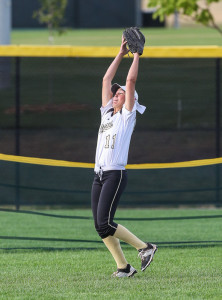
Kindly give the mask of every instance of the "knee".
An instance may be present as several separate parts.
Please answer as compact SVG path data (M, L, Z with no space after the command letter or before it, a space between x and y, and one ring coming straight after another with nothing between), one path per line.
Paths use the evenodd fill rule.
M115 232L117 227L117 224L114 223L111 225L107 223L103 224L97 224L97 226L95 226L97 232L99 236L103 239L111 235L111 236L114 235Z

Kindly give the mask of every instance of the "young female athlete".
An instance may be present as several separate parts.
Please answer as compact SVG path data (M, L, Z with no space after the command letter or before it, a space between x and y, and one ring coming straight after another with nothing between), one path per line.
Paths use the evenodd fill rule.
M95 164L95 175L92 187L91 201L95 227L102 240L111 253L117 265L117 271L113 273L113 277L132 277L137 271L126 260L122 251L119 239L135 247L139 252L139 256L141 259L141 270L144 271L150 264L157 249L156 245L142 241L120 224L116 224L113 220L120 197L126 186L127 182L127 171L124 169L127 163L129 146L131 137L136 121L136 110L142 114L146 108L138 103L138 95L135 90L135 86L138 74L139 62L139 54L135 52L126 80L126 86L121 86L116 83L112 85L111 83L114 77L122 59L128 52L124 38L122 36L122 41L119 53L109 67L103 78L102 91L101 122L98 135Z

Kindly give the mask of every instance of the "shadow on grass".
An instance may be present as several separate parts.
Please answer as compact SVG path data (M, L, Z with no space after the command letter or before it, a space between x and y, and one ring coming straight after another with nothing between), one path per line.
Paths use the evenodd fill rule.
M157 242L152 242L158 245L158 248L167 248L171 247L176 248L195 248L199 247L204 248L202 247L222 246L222 240L216 240L212 241L183 241ZM75 242L87 244L88 243L94 243L102 245L103 243L102 241L92 240L67 239L52 238L30 237L25 237L5 236L0 236L0 239L15 240L23 240L38 241L61 242ZM98 247L89 247L85 246L87 247L1 247L0 250L12 251L15 250L34 250L49 251L80 250L99 250L102 248ZM130 248L132 247L125 243L122 243L124 248Z
M0 251L7 252L16 252L20 251L25 252L34 251L47 252L66 251L107 251L107 248L85 247L36 247L2 247L4 248L0 248ZM168 248L180 249L183 248L201 248L218 247L222 247L222 244L217 244L211 243L209 244L203 244L199 245L195 244L189 245L184 244L182 245L162 245L157 248L163 249ZM124 249L130 249L130 247L122 247L124 251Z
M222 218L222 215L205 215L203 216L190 216L172 217L168 217L148 218L122 218L124 217L115 218L116 221L153 221L172 220L179 220L202 219L207 219L218 218ZM5 212L19 213L28 214L38 215L48 217L71 219L91 220L94 219L90 216L67 216L63 215L51 214L39 212L32 211L18 210L4 209L0 209L0 211Z

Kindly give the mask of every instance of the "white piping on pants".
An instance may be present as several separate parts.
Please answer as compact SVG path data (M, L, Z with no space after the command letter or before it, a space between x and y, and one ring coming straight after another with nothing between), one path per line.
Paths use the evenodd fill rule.
M114 201L120 186L122 179L122 169L121 171L121 175L119 183L113 199L110 207L108 221L108 225L111 227L116 229L116 227L112 226L110 223L110 215L112 207Z

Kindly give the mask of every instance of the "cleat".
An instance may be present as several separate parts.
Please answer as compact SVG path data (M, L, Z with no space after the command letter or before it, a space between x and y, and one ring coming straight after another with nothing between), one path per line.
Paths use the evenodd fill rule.
M141 259L141 271L143 271L149 266L153 259L153 257L155 253L157 250L157 246L155 244L147 243L147 247L143 249L138 250L139 252L138 257L142 258Z
M126 268L124 269L117 269L117 271L112 274L112 277L116 277L120 278L125 277L130 277L135 276L133 275L137 273L137 270L130 265L128 264Z

